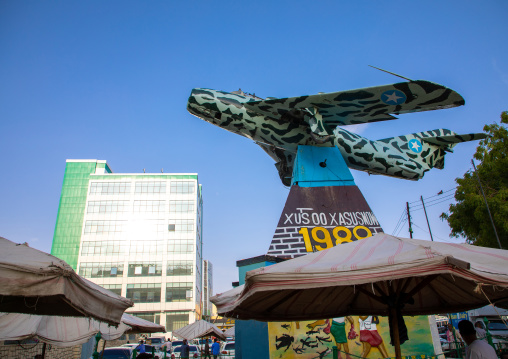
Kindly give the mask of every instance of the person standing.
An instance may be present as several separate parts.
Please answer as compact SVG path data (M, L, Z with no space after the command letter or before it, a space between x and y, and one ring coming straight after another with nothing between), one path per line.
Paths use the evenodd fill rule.
M215 338L211 348L212 354L214 358L214 359L218 359L217 358L220 353L220 345L217 338Z
M203 351L203 358L206 359L206 358L211 359L210 347L209 343L209 339L206 339L205 345Z
M478 339L476 330L472 323L468 320L463 320L458 323L459 332L463 339L467 343L466 352L466 359L497 359L497 354L493 347L483 340Z
M165 342L163 346L164 347L164 351L166 352L170 352L170 351L172 347L172 343L169 337L168 338Z
M487 335L485 330L483 328L481 322L476 322L475 325L475 330L477 334L477 338L483 340L485 340Z
M190 347L186 339L184 339L181 348L181 353L180 358L184 359L188 359L189 357Z
M141 354L146 352L144 342L145 341L141 340L140 339L139 344L136 348L138 352L138 354Z
M462 342L462 338L460 334L456 331L455 327L450 323L448 323L447 328L446 334L448 343L449 343L449 349L451 350L455 350L456 348L460 347L460 343ZM459 346L456 345L459 344Z

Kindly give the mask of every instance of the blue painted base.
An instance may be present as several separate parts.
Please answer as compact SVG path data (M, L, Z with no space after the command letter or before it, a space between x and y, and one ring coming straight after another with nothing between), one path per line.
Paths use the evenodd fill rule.
M339 150L335 147L298 146L293 173L292 186L297 185L301 187L345 186L351 186L355 185L353 177Z

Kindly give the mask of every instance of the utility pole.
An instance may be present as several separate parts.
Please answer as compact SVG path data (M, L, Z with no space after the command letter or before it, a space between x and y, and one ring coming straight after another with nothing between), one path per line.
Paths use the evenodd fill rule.
M431 239L432 242L433 240L433 238L429 222L425 206L424 201L422 196L421 195L421 200L423 207L427 222L430 235Z
M476 176L479 183L480 188L486 205L489 217L498 243L500 249L503 249L500 242L496 228L487 202L486 197L483 190L479 176L473 159L471 161L473 165Z
M413 231L411 225L411 220L410 213L409 204L410 203L406 202L407 208L407 213L409 228L410 238L413 238Z

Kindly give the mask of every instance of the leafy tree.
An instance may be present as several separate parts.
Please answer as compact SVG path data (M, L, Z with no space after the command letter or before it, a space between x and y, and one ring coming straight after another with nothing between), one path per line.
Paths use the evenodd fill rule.
M508 130L504 124L508 124L508 111L501 113L501 124L494 123L484 126L484 131L490 135L488 138L481 140L473 158L481 162L476 164L477 169L493 220L503 249L508 249ZM499 248L497 241L480 188L476 174L472 171L467 171L462 178L455 179L458 185L455 194L456 204L451 204L448 213L441 214L441 219L447 220L451 228L451 236L455 237L464 236L468 243L481 246Z

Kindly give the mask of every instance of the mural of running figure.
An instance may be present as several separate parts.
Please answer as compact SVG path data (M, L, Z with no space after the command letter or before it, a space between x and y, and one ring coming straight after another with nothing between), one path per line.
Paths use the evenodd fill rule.
M339 350L338 359L342 359L341 353L342 347L344 352L346 353L346 359L350 359L350 351L348 343L348 337L346 331L346 319L351 325L351 329L354 333L354 322L352 316L348 316L344 317L333 318L330 322L330 326L324 329L324 333L330 332L334 338L338 349Z
M362 352L361 357L365 358L368 356L372 347L377 348L380 352L383 358L387 358L390 356L388 354L382 338L378 332L376 324L379 324L379 317L375 316L359 316L360 336L360 340L362 343Z

